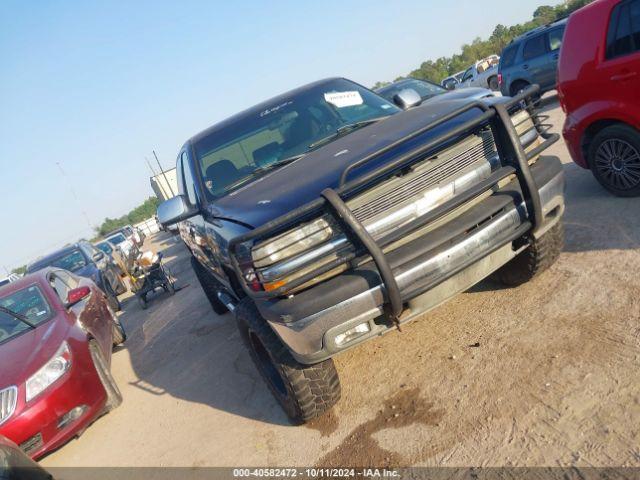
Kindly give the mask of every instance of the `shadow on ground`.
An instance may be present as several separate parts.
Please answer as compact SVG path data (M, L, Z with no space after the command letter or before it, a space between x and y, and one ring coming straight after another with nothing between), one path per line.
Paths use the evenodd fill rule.
M149 296L149 308L143 311L133 296L123 301L123 312L120 317L130 337L125 346L129 352L133 368L139 380L132 385L154 395L169 395L192 402L200 403L241 416L281 425L289 425L287 418L278 406L254 367L248 354L243 347L231 314L219 316L213 312L191 268L188 253L181 240L163 232L153 237L153 249L163 252L166 263L175 278L179 290L173 296L161 291Z

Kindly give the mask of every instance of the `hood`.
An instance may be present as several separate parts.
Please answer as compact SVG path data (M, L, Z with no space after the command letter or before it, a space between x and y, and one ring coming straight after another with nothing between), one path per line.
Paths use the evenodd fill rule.
M65 320L62 313L53 312L56 316L32 329L0 345L0 389L13 385L19 386L25 383L27 379L43 366L55 353L67 335L70 326Z
M454 90L429 98L422 104L432 104L437 102L467 99L481 99L486 97L490 97L496 94L489 89L474 87L469 88L463 88Z
M336 188L343 170L352 163L393 143L467 103L468 97L461 98L449 97L450 101L426 102L418 107L395 114L383 120L348 134L308 154L299 160L276 170L248 184L211 204L208 209L208 214L214 217L232 220L255 228L319 197L322 190L329 187ZM473 109L399 146L376 159L351 172L347 180L351 180L387 163L394 158L468 120L481 115L480 109Z

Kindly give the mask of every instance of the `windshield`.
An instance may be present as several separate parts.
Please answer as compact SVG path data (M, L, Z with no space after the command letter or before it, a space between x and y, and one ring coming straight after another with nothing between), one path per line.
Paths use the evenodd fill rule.
M112 243L116 245L118 245L126 241L126 237L122 234L121 233L108 238L110 239L107 239Z
M107 254L110 255L113 253L113 249L110 247L108 243L104 242L96 245L95 245L98 249Z
M391 102L395 96L403 90L408 89L413 89L418 93L423 101L433 97L447 92L447 90L435 84L425 81L413 79L409 79L381 88L378 93Z
M73 272L79 270L87 265L85 257L80 250L76 249L60 256L54 257L46 258L28 267L28 272L33 272L50 266L52 267L56 267Z
M314 144L320 145L319 141L330 137L339 138L335 134L341 127L387 116L399 112L398 108L372 92L343 78L323 83L271 105L260 111L254 109L229 125L216 130L193 144L198 166L210 199L218 198L263 174L280 162L296 158L309 152Z
M49 319L51 315L51 309L38 286L31 286L5 296L0 296L0 306L26 318L32 324L36 326ZM18 335L31 328L28 324L22 321L14 316L0 310L0 343Z

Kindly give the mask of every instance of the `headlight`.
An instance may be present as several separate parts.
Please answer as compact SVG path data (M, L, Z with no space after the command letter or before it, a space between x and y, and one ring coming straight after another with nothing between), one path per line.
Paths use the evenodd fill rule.
M291 257L308 249L324 242L332 236L333 232L331 227L325 219L321 218L266 242L255 246L252 251L252 256L254 267L261 267L273 264L283 259Z
M65 340L53 357L37 372L26 381L26 400L27 402L39 395L67 372L71 365L71 353L67 343Z

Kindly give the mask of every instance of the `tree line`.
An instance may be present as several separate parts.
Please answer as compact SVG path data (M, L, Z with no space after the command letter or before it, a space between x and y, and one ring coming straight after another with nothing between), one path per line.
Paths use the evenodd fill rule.
M155 216L160 200L156 197L149 197L140 205L121 217L114 219L106 217L100 226L96 228L96 240L113 231L128 225L134 225Z
M532 19L527 22L509 27L499 24L494 29L490 37L484 40L478 37L470 44L464 44L459 53L449 57L441 57L435 60L426 60L416 69L405 76L398 77L394 81L409 77L440 83L444 78L465 70L476 61L493 54L501 54L502 50L515 38L535 28L551 23L569 15L576 10L592 2L594 0L568 0L555 6L544 5L539 7L534 11ZM374 89L390 84L390 81L379 81L373 87Z

